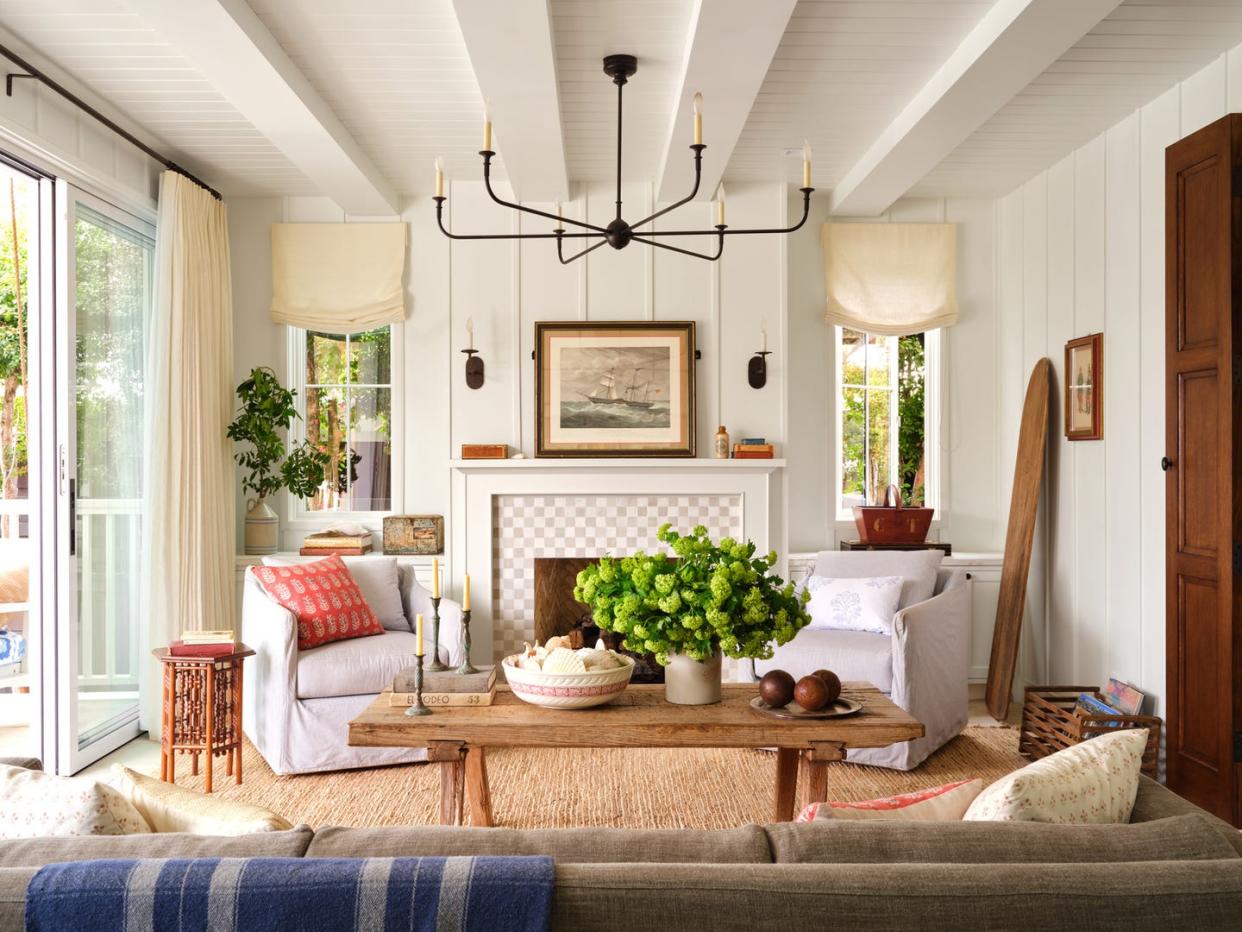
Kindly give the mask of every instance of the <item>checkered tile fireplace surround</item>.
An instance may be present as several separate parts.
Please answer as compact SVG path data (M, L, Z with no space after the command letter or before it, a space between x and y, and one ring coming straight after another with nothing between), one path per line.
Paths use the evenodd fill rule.
M783 461L686 460L620 461L509 460L453 462L452 561L452 591L460 591L461 574L472 574L472 655L476 662L494 662L534 638L534 559L541 557L582 557L661 549L655 533L665 521L685 530L702 523L714 537L729 535L754 540L759 549L786 553L783 506Z
M650 552L667 549L656 540L656 532L664 521L685 530L702 523L714 537L741 535L741 497L737 495L501 495L493 497L494 574L492 584L493 651L497 659L512 653L534 638L534 560L538 557L593 557L608 553L622 555L641 549Z

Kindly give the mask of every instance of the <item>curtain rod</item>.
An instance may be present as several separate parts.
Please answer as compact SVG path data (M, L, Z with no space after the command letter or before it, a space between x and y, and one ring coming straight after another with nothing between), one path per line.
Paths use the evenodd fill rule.
M32 79L39 82L68 101L167 169L185 177L207 191L217 200L222 200L222 194L201 179L155 150L9 49L0 44L0 54L27 73L6 73L5 84L6 96L12 97L14 79Z

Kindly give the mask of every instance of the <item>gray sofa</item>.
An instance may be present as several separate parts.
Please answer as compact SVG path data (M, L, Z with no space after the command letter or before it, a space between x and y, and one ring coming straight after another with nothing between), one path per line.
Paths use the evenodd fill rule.
M829 822L742 827L724 831L591 829L529 830L422 827L297 829L232 838L167 835L0 840L0 929L22 929L25 888L40 865L54 862L98 858L228 856L355 857L493 854L546 854L557 858L553 928L574 930L697 929L728 930L830 928L858 930L919 929L1125 930L1238 928L1242 918L1242 837L1233 828L1143 777L1130 825L1060 826L1029 823L969 823Z

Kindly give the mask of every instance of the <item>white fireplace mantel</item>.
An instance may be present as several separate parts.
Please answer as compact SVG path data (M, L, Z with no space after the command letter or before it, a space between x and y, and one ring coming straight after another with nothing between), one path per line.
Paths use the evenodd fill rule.
M742 538L754 541L760 553L774 548L781 559L777 569L783 576L787 546L784 512L784 459L739 460L640 458L610 459L534 458L497 460L451 460L453 526L449 529L452 574L451 591L461 591L461 575L469 571L472 581L472 656L476 662L493 662L492 609L495 550L495 498L503 496L732 496L740 503ZM556 540L557 526L547 527L548 540ZM610 528L600 527L601 541L606 542Z

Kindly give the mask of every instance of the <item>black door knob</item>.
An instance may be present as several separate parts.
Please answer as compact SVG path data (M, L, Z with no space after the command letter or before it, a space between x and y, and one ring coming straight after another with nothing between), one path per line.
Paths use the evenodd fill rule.
M1173 467L1173 461L1166 456L1161 458L1160 464L1162 471L1167 471Z

